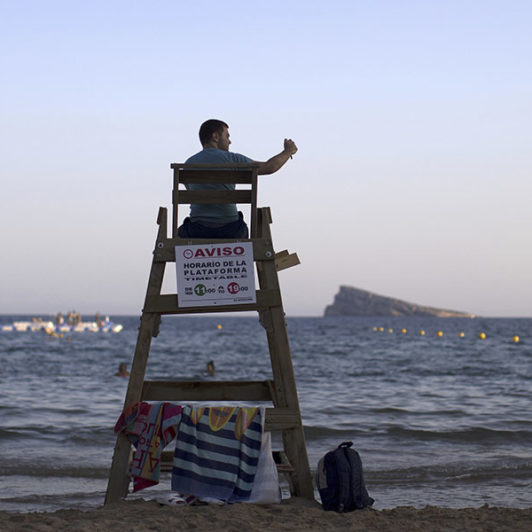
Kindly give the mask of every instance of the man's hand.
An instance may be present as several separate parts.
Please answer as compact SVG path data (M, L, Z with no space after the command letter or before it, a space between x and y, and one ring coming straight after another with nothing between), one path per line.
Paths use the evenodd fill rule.
M289 153L288 154L291 156L295 154L298 150L298 149L295 143L292 139L286 139L285 137L284 142L284 151Z
M290 139L284 138L284 147L283 151L276 155L270 158L268 161L261 163L258 169L258 175L266 175L271 174L279 170L291 157L294 154L298 151L296 144Z

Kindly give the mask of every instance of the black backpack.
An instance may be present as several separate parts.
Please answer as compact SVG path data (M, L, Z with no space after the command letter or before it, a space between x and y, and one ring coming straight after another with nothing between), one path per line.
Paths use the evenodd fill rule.
M358 452L351 448L353 444L352 442L344 442L336 449L325 454L318 464L316 482L324 510L331 510L339 512L348 512L370 506L374 503L374 499L369 496L365 486L363 475L362 463Z

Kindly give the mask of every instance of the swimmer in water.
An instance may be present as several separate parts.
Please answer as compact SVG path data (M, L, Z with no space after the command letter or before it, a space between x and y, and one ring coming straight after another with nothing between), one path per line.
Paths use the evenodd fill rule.
M127 370L127 364L125 363L120 363L119 366L118 371L119 372L115 373L115 376L123 377L127 377L130 375L128 371Z

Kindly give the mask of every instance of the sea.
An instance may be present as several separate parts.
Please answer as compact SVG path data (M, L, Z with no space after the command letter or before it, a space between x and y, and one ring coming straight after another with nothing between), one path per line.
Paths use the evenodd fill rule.
M352 441L362 460L367 488L377 509L411 506L478 507L484 505L519 508L532 507L532 319L460 318L431 318L287 317L287 324L311 469L315 472L319 458L345 441ZM111 316L112 322L124 325L120 333L71 332L55 338L42 332L0 331L0 510L19 512L50 511L67 508L86 510L103 505L115 440L113 428L123 406L128 379L114 375L123 361L130 369L138 331L139 316ZM147 371L148 379L221 380L260 380L272 377L266 335L256 316L212 315L199 316L163 316L159 336L153 339ZM170 490L170 477L163 474L159 485L133 495L148 500ZM2 315L0 326L32 317ZM216 376L206 374L207 361L214 360ZM284 497L290 496L286 483L282 485Z

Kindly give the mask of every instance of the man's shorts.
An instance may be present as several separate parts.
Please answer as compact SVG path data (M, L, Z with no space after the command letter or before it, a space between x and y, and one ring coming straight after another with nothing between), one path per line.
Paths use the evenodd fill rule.
M239 218L237 221L229 223L219 227L208 227L198 222L191 222L189 217L185 218L184 222L178 229L178 234L179 238L219 239L247 239L249 235L248 227L243 218L243 214L239 211Z

